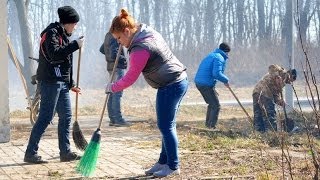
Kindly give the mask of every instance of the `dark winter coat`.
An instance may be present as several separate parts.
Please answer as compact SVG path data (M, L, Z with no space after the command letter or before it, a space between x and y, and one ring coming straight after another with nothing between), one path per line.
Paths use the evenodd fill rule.
M114 38L110 32L109 32L105 35L105 39L104 42L101 46L100 48L100 52L105 55L105 59L107 63L107 70L112 72L119 46L119 44L115 38ZM127 67L127 60L125 56L124 55L123 50L120 55L118 63L117 68L124 69L128 68Z
M70 42L68 36L66 32L59 22L55 22L50 24L47 28L45 28L41 34L42 39L45 35L45 40L40 44L39 53L39 63L37 71L37 80L40 81L54 82L61 81L68 83L70 88L74 85L72 77L72 63L73 57L72 53L80 48L75 40Z

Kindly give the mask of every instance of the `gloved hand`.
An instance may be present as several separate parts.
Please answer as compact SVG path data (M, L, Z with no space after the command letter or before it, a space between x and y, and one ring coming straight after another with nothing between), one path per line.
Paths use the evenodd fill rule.
M80 49L83 45L84 40L84 36L80 36L77 40L76 38L76 43L77 41L79 47Z
M108 94L109 93L113 93L112 88L113 83L107 83L105 86L105 93Z

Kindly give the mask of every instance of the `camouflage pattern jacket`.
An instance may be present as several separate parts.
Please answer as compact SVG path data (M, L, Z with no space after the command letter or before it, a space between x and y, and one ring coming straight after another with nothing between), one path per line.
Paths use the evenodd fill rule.
M266 73L260 81L255 85L253 92L253 94L257 93L261 96L262 95L268 98L269 98L273 99L275 103L279 104L281 100L281 94L282 90L285 85L286 71L285 69L278 65L269 65L269 70L267 74Z

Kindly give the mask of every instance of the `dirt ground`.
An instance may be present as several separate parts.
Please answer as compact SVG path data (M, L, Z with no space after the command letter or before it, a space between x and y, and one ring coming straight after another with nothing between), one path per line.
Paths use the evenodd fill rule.
M181 175L178 177L164 178L167 179L282 179L284 172L284 178L290 178L291 174L294 179L311 179L314 172L311 155L306 143L307 138L303 132L292 134L286 134L284 152L281 150L281 144L276 136L272 134L266 134L262 135L253 133L250 124L246 118L234 118L220 119L217 129L214 130L205 128L202 120L188 121L178 120L177 129L180 142L179 146L181 165ZM154 118L144 121L135 123L131 128L136 131L142 131L147 135L159 134ZM29 136L31 128L29 122L19 123L15 122L12 128L12 139L26 138ZM127 144L141 148L160 148L160 141L156 138L150 138L149 140L136 142L128 141ZM83 134L90 134L92 131L84 131ZM48 133L55 133L55 131L50 131ZM239 109L231 111L237 111L241 112Z
M312 155L312 151L317 155L319 152L319 138L317 130L307 133L303 127L300 131L292 134L284 133L279 133L257 134L252 131L252 127L249 120L240 108L232 106L228 107L222 107L217 128L213 130L204 127L205 109L201 95L192 87L186 95L177 117L177 130L179 138L179 146L181 165L181 176L165 179L287 179L312 179L315 174L315 171L313 162L319 162L318 158L313 159ZM155 121L155 90L145 89L138 91L129 88L124 94L123 103L123 111L126 116L131 116L143 119L144 121L135 123L131 128L137 131L142 131L148 135L159 134ZM99 91L95 90L91 92L83 92L84 98L80 97L80 109L79 113L83 116L100 113L102 103L105 95ZM28 138L31 128L28 121L21 123L13 123L12 132L12 140L23 137ZM130 142L126 142L140 148L160 148L160 143L159 139L151 139L147 141ZM241 89L235 88L235 93L239 94L240 100L251 98L250 97L251 88ZM222 88L218 90L220 100L233 100L232 94ZM296 117L298 126L302 127L303 123L302 118L297 115L291 115ZM250 115L252 115L252 110L246 107ZM310 121L314 119L314 115L309 115ZM11 116L19 116L19 113L12 113ZM20 116L27 116L23 112ZM88 131L83 133L92 133Z

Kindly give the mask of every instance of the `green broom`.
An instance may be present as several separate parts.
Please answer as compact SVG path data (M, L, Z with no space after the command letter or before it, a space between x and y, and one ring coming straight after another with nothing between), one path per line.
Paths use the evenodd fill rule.
M103 108L101 113L99 125L97 129L94 133L92 137L90 142L86 148L84 154L78 163L76 167L76 171L82 175L87 177L92 175L94 172L96 168L97 161L99 154L100 150L101 132L101 127L104 114L107 102L109 98L110 94L108 93L104 102ZM110 83L113 82L115 72L122 49L122 47L120 44L117 54L115 62L111 76L110 81Z

